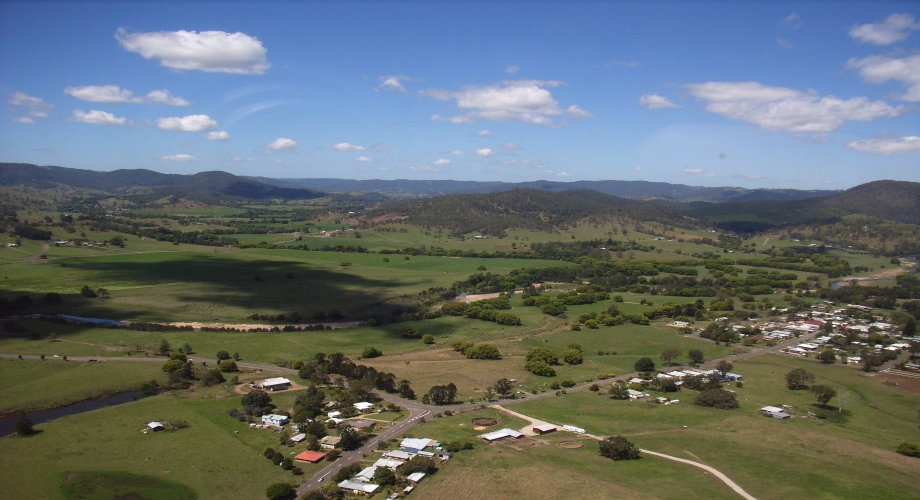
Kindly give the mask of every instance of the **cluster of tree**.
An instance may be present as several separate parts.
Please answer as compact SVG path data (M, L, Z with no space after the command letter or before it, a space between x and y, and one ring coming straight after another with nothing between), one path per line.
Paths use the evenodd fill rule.
M599 445L601 456L617 461L624 460L632 460L640 458L640 451L637 446L622 436L617 436L613 437L608 437L601 441Z
M457 341L451 344L452 349L465 355L469 359L474 359L495 360L502 359L501 353L497 347L491 344L475 344L471 342Z
M557 375L552 366L560 364L558 355L552 351L546 348L541 347L532 349L528 352L526 359L525 370L539 376L545 376L549 377Z
M131 330L137 331L156 332L194 331L194 327L190 325L176 325L160 323L146 322L132 322L130 325Z
M734 393L720 388L703 389L699 394L694 401L696 405L721 409L732 409L740 407Z
M494 299L489 299L467 303L455 301L446 304L440 309L441 314L453 316L465 316L472 319L476 319L494 322L503 325L514 326L518 326L522 324L520 317L510 313L497 311L503 309L511 309L508 296L504 295Z
M335 353L327 356L323 353L318 353L311 359L292 363L291 367L297 370L300 377L318 384L325 384L329 382L330 375L339 375L351 381L350 388L355 402L375 400L379 399L373 394L373 390L380 390L390 393L411 394L411 390L408 386L408 381L397 382L396 376L391 373L378 372L375 368L355 363L347 357L340 353Z
M11 235L31 240L46 241L52 239L52 232L27 224L15 224Z
M434 385L422 398L422 402L425 404L430 404L440 406L454 403L457 393L457 387L452 383L445 385Z
M374 347L369 347L365 348L362 352L362 356L361 357L365 359L369 359L379 357L384 354L379 350Z

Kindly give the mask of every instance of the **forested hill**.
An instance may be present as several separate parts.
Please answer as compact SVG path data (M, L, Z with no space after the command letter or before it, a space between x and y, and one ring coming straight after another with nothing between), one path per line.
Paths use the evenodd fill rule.
M443 180L361 180L314 178L298 179L274 179L254 176L252 179L279 186L315 189L321 191L342 193L347 192L380 193L394 195L438 196L453 194L483 194L525 188L556 192L576 190L590 190L614 196L636 199L662 199L674 201L704 201L719 202L753 200L795 200L834 194L838 191L782 189L749 189L737 187L712 187L692 186L662 182L609 180L560 182L554 181L536 181L516 183Z
M158 196L178 194L208 202L215 202L238 199L308 199L321 197L325 194L305 189L281 187L251 180L221 171L203 172L192 175L165 174L143 169L124 169L106 172L50 166L41 166L17 163L0 163L0 186L25 186L48 189L61 185L112 193L132 193L144 188Z
M583 220L609 221L615 218L623 222L631 220L654 221L686 227L694 225L694 221L674 210L650 203L624 199L588 190L579 190L554 193L536 189L516 189L496 193L460 195L451 195L389 203L368 214L369 217L387 214L396 214L409 217L410 222L427 227L444 229L455 235L467 234L475 232L490 235L501 235L506 229L517 228L545 231L572 226Z
M717 203L690 203L682 210L689 215L721 223L722 227L738 230L764 230L778 225L807 223L858 214L903 223L920 225L920 183L901 181L882 180L863 184L834 195L808 199L781 202L775 201L764 201Z

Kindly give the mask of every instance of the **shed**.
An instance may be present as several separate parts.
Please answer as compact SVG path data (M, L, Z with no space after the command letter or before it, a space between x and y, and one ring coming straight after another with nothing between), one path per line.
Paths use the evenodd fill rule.
M160 431L165 430L165 427L161 423L156 421L152 421L147 424L147 428L152 431Z
M516 439L523 437L523 434L515 430L507 428L503 429L477 436L487 441L492 442L506 438L511 437Z
M273 378L269 378L256 383L256 387L264 390L271 391L283 390L288 388L291 386L291 382L289 379L282 377L277 377Z
M406 478L409 482L416 483L420 482L425 476L426 474L422 472L416 472L407 476L407 478Z
M315 451L311 451L307 450L295 456L293 460L303 462L316 463L323 459L327 455L324 453Z
M538 434L544 434L554 432L558 429L556 425L550 424L541 424L543 425L534 426L533 431Z
M305 440L306 438L306 434L302 433L300 433L290 438L289 441L292 443L299 443Z

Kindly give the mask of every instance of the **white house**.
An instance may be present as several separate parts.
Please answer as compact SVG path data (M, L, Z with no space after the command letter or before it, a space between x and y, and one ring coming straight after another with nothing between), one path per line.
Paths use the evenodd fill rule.
M359 403L354 403L353 406L359 411L364 412L369 410L373 407L373 403L367 402L357 402Z
M262 425L266 425L280 427L284 425L288 422L289 418L285 415L271 414L261 416Z
M357 493L370 494L380 487L376 484L374 484L357 482L348 480L345 480L338 484L339 488L349 491Z

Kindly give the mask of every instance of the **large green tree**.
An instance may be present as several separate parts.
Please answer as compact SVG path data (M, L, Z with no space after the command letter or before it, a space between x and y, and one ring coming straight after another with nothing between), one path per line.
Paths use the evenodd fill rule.
M647 357L641 357L634 365L634 369L638 372L651 372L655 371L655 363L651 358Z
M617 436L613 437L608 437L601 441L599 447L601 456L617 461L622 460L627 460L638 459L640 450L637 446L622 436Z
M787 388L794 390L799 390L808 388L809 385L814 382L815 378L814 374L802 368L796 368L785 374L785 380Z
M822 406L827 406L828 402L835 396L836 396L837 392L834 388L826 385L818 384L811 386L810 390L817 400Z

